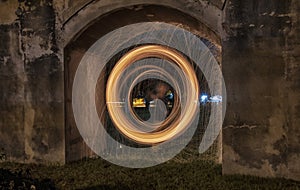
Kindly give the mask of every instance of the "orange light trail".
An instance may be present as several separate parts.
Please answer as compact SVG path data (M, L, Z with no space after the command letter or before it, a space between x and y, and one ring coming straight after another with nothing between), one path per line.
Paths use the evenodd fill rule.
M109 76L106 86L106 102L108 111L115 126L121 133L130 139L142 144L158 144L170 140L184 132L186 128L192 121L194 119L197 108L199 89L198 81L194 70L188 60L178 52L172 49L158 45L145 45L136 48L126 53L116 64ZM118 102L118 92L119 86L117 85L121 74L129 65L141 59L149 58L152 57L165 59L177 65L183 72L186 78L183 82L186 90L184 93L189 100L183 107L180 103L180 97L175 98L173 110L163 123L159 124L154 131L148 132L143 132L138 130L139 126L132 126L132 124L123 110L112 102ZM140 125L146 125L148 124L138 120L131 108L130 112ZM127 102L130 102L129 97L128 98Z

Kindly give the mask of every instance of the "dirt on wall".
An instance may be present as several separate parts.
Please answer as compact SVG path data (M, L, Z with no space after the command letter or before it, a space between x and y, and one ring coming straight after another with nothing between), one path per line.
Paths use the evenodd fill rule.
M290 178L300 180L300 81L300 2L296 0L287 0L283 2L267 0L187 1L151 0L146 3L169 8L189 14L193 19L197 20L211 30L215 37L211 38L221 43L222 49L221 61L227 92L227 110L223 128L223 174L230 174L238 173L265 176ZM126 1L122 0L110 1L96 1L82 0L78 1L24 0L0 0L0 139L0 152L1 158L11 161L44 163L53 162L65 163L65 122L66 118L64 106L69 99L65 99L64 48L91 24L111 11L119 10L125 7L139 10L142 1ZM204 27L199 27L195 30L203 31ZM185 20L178 18L181 23Z

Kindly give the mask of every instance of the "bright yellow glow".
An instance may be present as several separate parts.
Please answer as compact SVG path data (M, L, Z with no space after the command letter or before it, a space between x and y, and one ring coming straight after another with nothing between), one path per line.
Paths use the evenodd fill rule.
M144 101L144 98L133 98L133 107L146 107L146 105Z
M189 62L179 52L163 46L155 45L144 45L134 49L125 54L117 63L111 72L107 82L106 99L108 111L112 120L116 127L122 134L139 143L146 144L157 144L171 139L182 133L194 118L195 113L197 109L197 103L199 91L198 82L195 72ZM186 91L185 93L188 97L187 105L183 108L180 103L179 97L175 97L172 111L163 123L156 127L156 130L149 132L138 131L139 126L132 126L132 123L120 108L108 102L114 102L119 101L117 97L118 90L118 86L115 85L124 69L134 62L149 57L155 57L168 60L178 66L183 72L186 75L187 79L184 83ZM130 112L136 120L140 120L134 115L132 108ZM142 125L146 124L141 121L139 121ZM128 102L131 102L128 97Z

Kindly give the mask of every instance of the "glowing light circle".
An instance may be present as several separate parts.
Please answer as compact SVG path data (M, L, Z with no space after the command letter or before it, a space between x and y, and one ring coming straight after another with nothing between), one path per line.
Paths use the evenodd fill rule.
M153 44L168 47L184 54L196 64L201 70L207 80L211 95L222 95L222 102L211 105L211 112L208 124L199 147L199 152L203 153L211 146L221 130L226 108L226 92L225 85L220 67L209 49L197 36L182 28L170 24L158 22L146 22L128 25L117 29L103 36L94 43L87 51L81 60L74 77L72 92L72 107L77 128L85 142L97 155L106 160L117 165L133 168L141 168L153 166L164 162L172 158L180 152L191 140L197 127L199 118L199 106L189 108L185 106L188 101L194 101L195 105L199 105L199 98L191 100L184 93L188 87L183 84L190 84L185 81L184 72L171 66L176 64L162 64L156 61L151 65L147 64L145 60L140 60L136 61L138 67L131 67L136 63L128 65L127 73L130 73L131 78L125 78L129 76L124 75L120 79L118 102L125 102L123 109L127 109L129 105L128 100L129 93L132 86L145 79L152 78L165 81L172 85L175 91L180 91L181 97L178 101L181 112L179 116L178 123L186 114L191 114L190 119L186 118L186 121L190 120L180 135L176 135L168 140L164 139L159 139L160 143L156 144L152 147L140 148L127 146L115 140L108 134L99 117L106 117L106 111L98 115L95 101L96 87L98 81L107 82L99 76L107 64L112 57L123 50L136 46L148 44ZM129 130L137 132L136 127L126 126ZM141 132L148 133L153 132L151 128ZM155 73L160 69L162 70L161 75ZM189 109L190 113L184 113L184 109ZM180 134L175 129L172 134ZM133 117L129 112L128 117ZM170 73L174 73L170 78Z
M139 143L146 144L157 144L169 140L178 135L186 128L193 118L193 114L196 112L198 104L194 102L198 99L199 89L197 78L195 73L189 62L178 52L166 47L157 45L145 45L134 49L123 56L117 63L111 72L108 79L106 87L106 102L114 102L118 101L118 91L119 87L118 82L120 80L120 76L124 69L136 61L142 59L149 57L157 57L163 59L167 59L179 66L187 78L185 86L187 86L186 96L192 101L187 101L187 105L184 105L182 112L184 113L182 117L178 117L174 120L174 116L178 115L178 105L174 106L177 111L173 111L170 117L169 116L163 125L155 126L158 128L162 128L165 130L156 131L149 133L141 132L128 127L133 124L128 120L128 114L124 113L119 107L114 104L108 103L107 106L111 119L119 130L126 136ZM140 121L139 126L146 124ZM166 129L165 125L169 125ZM130 102L129 98L127 101Z

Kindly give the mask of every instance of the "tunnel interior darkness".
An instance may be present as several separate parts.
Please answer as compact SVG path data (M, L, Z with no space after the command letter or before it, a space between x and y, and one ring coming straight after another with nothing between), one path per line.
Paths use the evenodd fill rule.
M137 6L125 7L121 9L115 10L98 18L91 23L87 23L78 35L66 46L64 51L65 67L65 112L66 116L65 131L66 138L65 142L66 158L67 162L93 156L94 154L84 142L76 127L72 109L72 88L74 76L80 61L90 47L101 37L109 32L126 25L142 22L164 22L179 26L197 35L209 48L219 62L221 61L220 39L212 30L196 19L173 8L151 5L139 5ZM122 143L135 147L146 146L135 143L121 135L114 127L108 127L113 125L108 116L99 113L106 111L105 101L105 89L106 84L99 82L96 87L96 96L97 110L100 120L108 126L107 130L112 137ZM142 101L137 98L145 100L146 96L138 93L145 92L162 81L148 80L137 85L132 93L132 107L135 101ZM201 141L201 134L205 129L205 124L209 118L209 105L203 105L201 108L202 112L198 131L190 144ZM191 62L196 72L201 92L209 92L206 80L200 69ZM118 59L123 54L120 51L110 62L100 76L108 77L111 70ZM176 95L175 89L169 88L169 94L165 93L166 97L171 94ZM142 109L136 108L134 109L138 116ZM103 143L103 150L107 146ZM171 108L172 111L172 100L170 100ZM141 115L139 117L145 117ZM163 85L168 86L168 84Z

